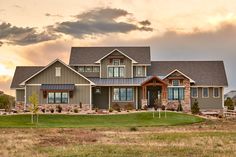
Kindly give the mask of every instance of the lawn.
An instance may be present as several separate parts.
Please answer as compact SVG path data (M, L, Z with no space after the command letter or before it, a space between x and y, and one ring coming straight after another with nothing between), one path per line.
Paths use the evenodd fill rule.
M39 122L37 126L35 124L31 124L31 114L21 115L14 115L0 116L0 128L29 128L33 127L46 128L78 128L83 127L81 128L88 127L88 128L95 127L143 127L164 126L183 125L201 122L205 119L195 116L186 114L173 112L166 112L167 116L165 119L164 113L165 112L161 113L161 118L158 118L158 114L156 111L154 119L152 112L142 112L138 113L123 114L103 115L75 115L53 114L40 114L39 118Z

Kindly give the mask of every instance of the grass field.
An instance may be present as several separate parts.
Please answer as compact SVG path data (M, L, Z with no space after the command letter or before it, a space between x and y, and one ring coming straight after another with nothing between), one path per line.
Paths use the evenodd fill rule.
M154 157L158 156L167 157L175 156L180 157L197 157L201 156L210 157L236 157L236 119L228 120L223 119L219 120L203 120L188 115L175 113L170 113L166 116L172 117L172 119L161 119L157 118L153 119L151 113L139 113L137 114L122 115L106 116L91 116L93 115L71 117L62 115L57 115L53 121L50 115L41 116L39 127L47 127L45 128L37 128L30 126L30 115L10 116L11 122L7 127L12 127L17 124L18 127L28 127L26 128L0 128L0 156L6 157L10 156L19 157L23 156L46 157L78 157L76 156L86 157ZM62 122L61 127L71 126L74 124L79 128L48 128L53 127ZM0 116L1 126L6 124L6 116ZM141 120L138 119L131 122L122 118L123 116L129 119L136 118L144 118ZM92 122L97 121L97 125L86 125L85 122ZM104 124L101 120L107 120L109 124ZM75 123L76 120L82 120L80 124ZM145 124L148 120L153 122ZM21 124L16 123L23 120ZM42 121L47 119L47 123ZM120 123L115 121L120 119Z
M165 119L164 113L161 114L161 118L158 118L158 114L156 111L154 119L152 112L143 112L141 113L120 114L112 115L70 115L56 114L52 115L48 114L41 114L39 117L39 123L36 125L31 123L31 114L25 115L18 115L4 116L0 116L0 127L10 127L17 128L21 127L22 128L26 127L53 128L68 128L89 127L129 127L134 126L138 127L153 126L161 126L180 125L189 124L201 122L205 119L194 116L180 113L172 112L166 112L167 116Z

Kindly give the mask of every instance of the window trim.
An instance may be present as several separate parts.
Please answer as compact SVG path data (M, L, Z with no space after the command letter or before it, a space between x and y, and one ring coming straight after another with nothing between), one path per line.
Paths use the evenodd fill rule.
M112 90L112 102L134 102L135 91L133 87L113 87ZM126 100L121 100L120 95L120 89L123 88L124 88L126 92L125 95L126 93ZM114 90L115 88L119 89L119 100L114 100ZM128 90L126 89L132 89L132 99L131 100L127 100L127 92Z
M55 67L55 76L57 77L61 77L61 67Z
M108 65L107 68L107 78L121 78L125 78L126 73L125 69L125 65ZM114 77L114 68L124 68L123 75L122 77L118 76L120 77ZM109 75L109 68L113 68L113 76L111 77ZM119 74L119 73L118 72L118 74Z
M203 87L202 90L202 98L210 98L209 97L209 87ZM206 97L204 95L204 88L208 90L208 96Z
M47 104L53 104L51 105L56 104L69 104L69 92L63 92L59 91L61 92L57 91L59 92L48 92L47 97ZM63 93L67 93L68 99L67 98L67 103L62 103L62 95ZM49 103L49 93L53 93L54 97L53 96L53 100L54 98L53 103ZM60 103L56 103L56 93L60 93Z
M213 98L219 98L220 98L220 88L218 87L213 87ZM215 94L215 89L218 89L218 96L216 97Z
M191 98L198 98L198 87L191 87L190 91L191 93ZM192 89L195 88L197 92L196 93L196 97L192 96L191 88Z

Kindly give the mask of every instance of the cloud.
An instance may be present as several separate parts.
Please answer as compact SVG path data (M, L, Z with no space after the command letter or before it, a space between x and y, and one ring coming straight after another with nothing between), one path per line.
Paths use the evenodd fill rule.
M35 28L25 27L21 27L13 26L9 23L6 23L4 22L0 24L0 38L2 43L6 43L14 45L27 45L45 41L53 40L57 38L58 36L47 31L45 31L38 33Z
M60 18L64 16L57 14L55 14L45 13L45 16L50 17L55 17Z
M126 33L132 31L150 31L154 30L150 27L145 25L139 26L138 22L134 23L129 22L124 20L122 21L118 21L119 18L124 18L129 15L133 15L122 9L110 8L97 8L81 14L75 16L76 20L74 21L67 21L59 23L53 26L49 26L48 29L53 32L57 32L65 34L70 35L77 38L83 38L88 35L104 35L110 33Z
M145 21L140 21L139 23L144 26L148 26L151 25L151 22L147 20L143 20Z
M12 78L8 76L4 76L0 75L0 91L2 91L7 94L14 95L14 91L12 90L10 90L11 79Z
M4 42L0 41L0 47L4 44L2 43Z
M12 5L12 7L19 8L20 8L21 10L22 6L15 4L16 5Z

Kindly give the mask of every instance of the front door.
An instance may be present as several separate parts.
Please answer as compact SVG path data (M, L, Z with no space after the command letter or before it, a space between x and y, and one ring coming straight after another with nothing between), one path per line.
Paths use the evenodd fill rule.
M148 107L152 108L152 107L161 105L161 86L149 86L151 87L147 87L147 91L148 103Z

